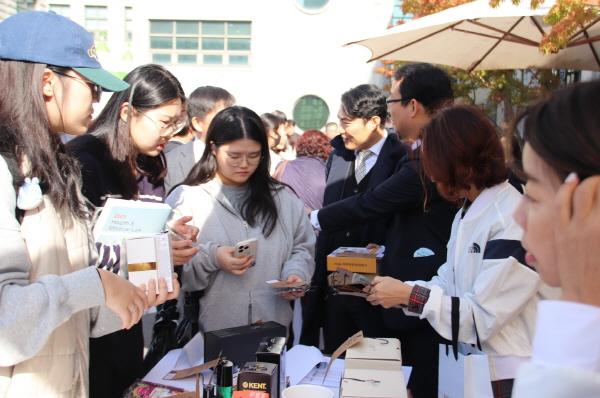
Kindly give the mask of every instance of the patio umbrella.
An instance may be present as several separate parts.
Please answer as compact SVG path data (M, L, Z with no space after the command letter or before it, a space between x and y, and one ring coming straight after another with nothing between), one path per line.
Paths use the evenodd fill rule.
M567 47L556 54L545 55L539 49L540 42L551 27L542 21L555 1L547 0L538 9L531 9L529 1L523 0L516 6L509 1L505 1L497 8L490 7L489 0L478 0L420 18L389 29L382 35L353 42L347 44L360 44L370 49L372 53L371 61L380 59L416 62L426 62L447 65L470 71L477 70L541 68L591 70L600 70L600 18L593 21L572 35Z

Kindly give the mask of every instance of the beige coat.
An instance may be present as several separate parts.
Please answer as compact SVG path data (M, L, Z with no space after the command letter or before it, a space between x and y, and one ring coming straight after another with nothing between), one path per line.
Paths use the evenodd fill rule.
M42 349L33 357L12 367L0 369L0 396L9 397L88 397L88 377L90 322L90 310L78 312L55 330ZM32 266L30 277L31 283L46 274L63 275L83 268L89 265L94 252L93 243L85 223L73 219L71 215L60 214L48 198L44 196L44 202L36 209L27 211L21 225L21 231L26 243Z

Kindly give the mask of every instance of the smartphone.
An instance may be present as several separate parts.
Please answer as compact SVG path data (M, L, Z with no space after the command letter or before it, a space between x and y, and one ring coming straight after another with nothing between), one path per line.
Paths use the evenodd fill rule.
M234 257L242 257L251 256L256 257L257 249L257 238L252 238L247 240L242 241L235 244Z

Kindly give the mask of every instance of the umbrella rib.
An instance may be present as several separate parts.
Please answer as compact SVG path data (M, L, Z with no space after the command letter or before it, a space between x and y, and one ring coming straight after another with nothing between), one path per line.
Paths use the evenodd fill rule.
M431 33L425 36L421 37L414 41L406 44L400 47L398 47L385 53L380 55L375 58L371 58L368 62L378 59L380 59L390 54L408 47L427 39L432 36L436 35L446 30L451 29L465 21L460 21L458 22L453 24L445 27L437 31Z
M600 59L597 53L595 48L592 43L593 42L589 42L588 44L592 53L593 54L595 59L598 66L599 68L600 66ZM585 31L584 29L583 33L586 38L589 39L589 35L586 29Z
M529 17L532 22L538 30L543 38L545 35L545 33L538 21L536 20L534 16L531 16Z
M595 24L599 22L600 21L600 17L598 18L597 18L588 24L584 26L578 31L574 33L574 34L570 36L569 41L572 40L579 35L586 31Z
M522 21L524 17L520 17L511 27L508 31L504 33L503 37L498 39L494 45L476 62L468 69L469 74L470 73L489 55L503 40L506 36L511 34L510 32Z
M462 29L456 28L452 29L454 30L463 33L471 34L483 37L494 39L502 39L501 37L490 35L492 34L487 34L483 33L470 31ZM522 40L514 38L515 37L508 37L504 39L506 41L513 42L518 44L527 45L535 47L539 47L537 43L523 42Z
M500 29L487 25L472 19L465 20L480 27L494 31L503 35L503 39L505 39L505 36L508 35L519 41L523 44L527 44L535 46L539 46L539 43L521 36L510 33L516 26L512 26L508 31L504 31ZM516 24L518 24L525 17L520 17Z

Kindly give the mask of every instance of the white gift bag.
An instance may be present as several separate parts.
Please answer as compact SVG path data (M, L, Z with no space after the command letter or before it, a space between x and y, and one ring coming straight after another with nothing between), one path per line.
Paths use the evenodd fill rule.
M452 347L442 344L439 347L439 370L438 393L438 398L493 398L493 393L491 384L490 371L488 356L476 348L463 344L459 344L458 358L456 360L452 351Z

